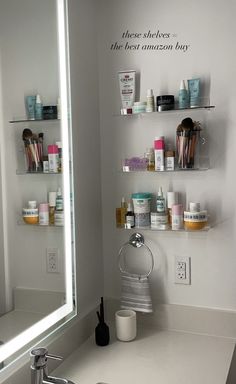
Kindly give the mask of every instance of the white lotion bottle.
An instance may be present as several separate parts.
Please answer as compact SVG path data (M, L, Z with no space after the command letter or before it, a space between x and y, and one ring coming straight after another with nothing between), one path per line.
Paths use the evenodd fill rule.
M154 112L154 98L153 91L152 89L148 89L147 92L147 101L146 112Z

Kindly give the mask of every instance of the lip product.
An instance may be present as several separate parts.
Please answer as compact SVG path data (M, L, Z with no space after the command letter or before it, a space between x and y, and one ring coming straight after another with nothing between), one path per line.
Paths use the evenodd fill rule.
M188 81L188 85L190 97L190 106L191 108L200 106L200 79L198 78L196 79L189 79Z
M135 79L136 71L134 70L129 70L127 71L119 71L118 73L120 89L120 94L122 106L122 108L130 108L133 106L135 98Z
M169 110L175 109L174 108L175 100L173 95L164 95L160 96L157 96L156 99L156 107L158 112Z
M155 162L155 171L164 171L164 151L165 149L164 136L160 136L162 137L156 137L154 143Z

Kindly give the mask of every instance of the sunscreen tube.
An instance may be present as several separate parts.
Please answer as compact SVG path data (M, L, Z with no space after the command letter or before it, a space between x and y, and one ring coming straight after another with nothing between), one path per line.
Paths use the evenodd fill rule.
M119 79L120 93L121 100L122 104L122 108L129 108L133 106L135 98L135 77L136 71L132 70L128 70L130 71L122 71L118 72Z
M192 79L188 80L188 85L190 97L190 107L195 107L200 106L200 80L199 78L197 79Z

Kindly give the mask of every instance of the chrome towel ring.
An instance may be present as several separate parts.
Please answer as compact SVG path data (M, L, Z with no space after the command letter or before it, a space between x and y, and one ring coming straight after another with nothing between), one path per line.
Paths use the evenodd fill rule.
M148 246L144 243L144 237L142 234L138 233L133 233L130 237L129 241L123 244L120 249L119 251L118 258L118 263L119 269L121 273L128 274L128 272L124 269L121 267L122 256L126 247L130 246L130 245L136 248L139 248L143 246L148 250L151 260L151 265L149 270L146 274L139 276L142 277L148 277L151 273L153 271L154 265L154 258L152 252Z

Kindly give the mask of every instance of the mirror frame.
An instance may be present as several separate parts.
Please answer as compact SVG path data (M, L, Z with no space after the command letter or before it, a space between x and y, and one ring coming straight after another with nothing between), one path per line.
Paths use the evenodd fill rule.
M14 355L14 360L19 357L17 353L21 355L28 350L27 347L31 341L39 342L40 334L44 339L47 329L50 334L60 327L77 313L76 309L75 282L73 278L75 279L75 258L74 225L74 215L71 214L71 208L74 211L72 195L73 189L73 173L72 150L72 135L70 107L70 82L69 59L68 28L68 5L67 0L57 0L57 6L58 41L59 55L59 74L61 107L61 135L64 148L69 149L63 152L63 176L64 198L64 237L65 261L66 303L6 343L0 347L0 363Z

